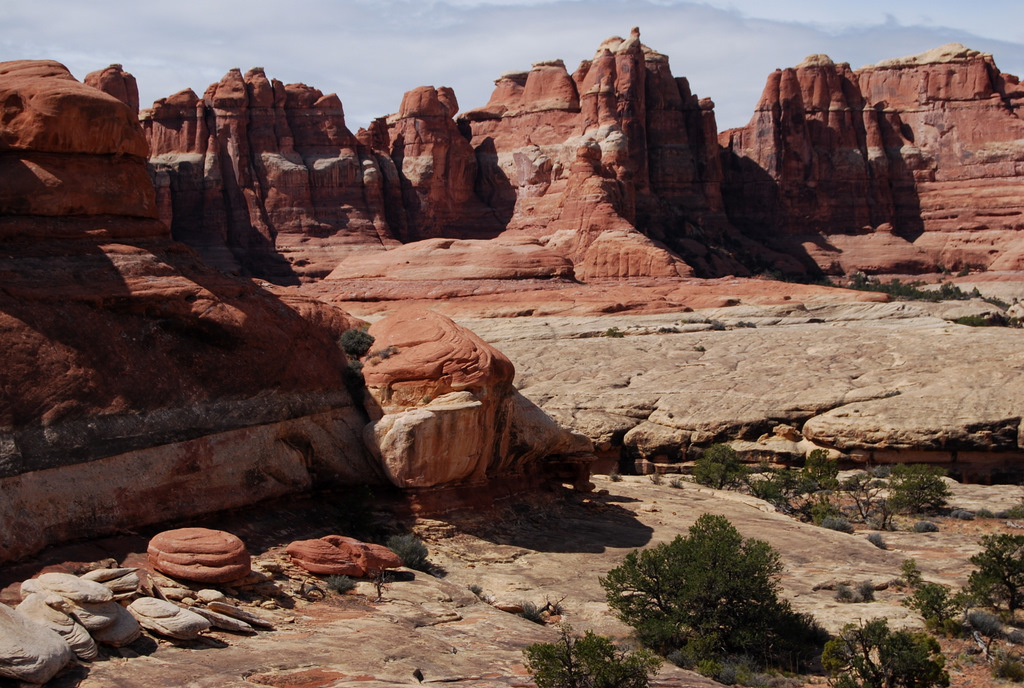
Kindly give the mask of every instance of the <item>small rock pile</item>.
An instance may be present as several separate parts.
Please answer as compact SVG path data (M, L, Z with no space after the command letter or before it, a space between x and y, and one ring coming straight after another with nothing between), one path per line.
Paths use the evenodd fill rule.
M42 685L75 660L89 662L99 655L98 644L118 648L131 644L146 630L158 637L181 641L193 640L212 628L237 633L256 633L258 629L273 630L275 625L261 616L241 607L230 596L246 595L265 599L258 605L265 609L279 608L273 598L289 595L273 579L278 573L287 578L308 578L307 574L372 577L387 569L403 566L400 558L388 548L337 535L295 542L286 547L287 554L267 555L258 570L252 570L252 560L243 542L230 533L202 528L184 528L162 532L151 539L147 549L149 570L136 568L98 568L77 576L68 573L48 572L21 583L22 601L15 610L0 603L0 677ZM305 580L297 590L321 589ZM206 586L222 586L223 591Z

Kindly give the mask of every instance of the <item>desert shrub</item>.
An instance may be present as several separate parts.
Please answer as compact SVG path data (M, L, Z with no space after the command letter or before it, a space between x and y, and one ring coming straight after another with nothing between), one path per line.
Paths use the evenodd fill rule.
M613 472L609 474L609 480L613 482L619 482L622 480L622 476L618 473L617 472Z
M483 593L483 588L476 584L469 584L467 587L468 590L476 596L480 598Z
M851 603L855 602L855 595L853 590L849 585L843 584L838 584L834 597L836 601L844 603Z
M854 529L851 523L844 517L830 515L823 518L819 524L821 527L849 534L854 532Z
M360 358L368 352L374 343L374 337L365 330L360 328L355 328L344 331L338 340L338 344L349 358Z
M986 508L983 508L976 511L975 514L978 518L986 519L990 519L995 518L995 514L990 510Z
M720 321L716 320L709 320L710 329L714 331L722 331L726 329L726 327L724 323Z
M721 489L738 486L749 473L748 469L742 464L736 451L727 445L721 444L716 444L708 447L695 463L693 470L694 479L699 483L717 489Z
M886 485L884 481L866 472L858 472L847 477L839 484L838 489L854 502L860 520L867 521L877 514L885 506L885 502L881 495Z
M913 527L914 532L921 533L936 532L940 529L933 521L922 520L915 523Z
M327 587L337 593L343 594L355 588L356 586L356 582L346 575L329 575L326 580Z
M883 550L887 549L887 544L884 539L881 533L870 533L866 539L873 545L878 548Z
M524 649L525 665L538 688L646 688L649 684L649 676L657 671L662 661L646 649L631 653L618 650L607 637L597 635L588 630L583 637L574 636L569 625L561 625L561 638L553 643L536 643Z
M641 643L663 654L678 650L692 664L701 658L717 660L730 655L749 655L765 663L784 662L794 667L813 657L827 635L808 616L795 613L787 602L778 598L781 565L778 553L763 541L743 538L726 518L705 513L690 527L688 535L646 550L634 550L600 582L607 594L608 603L620 619L634 628Z
M524 601L519 604L522 610L517 615L531 622L543 625L544 621L541 608L529 601Z
M936 510L944 507L951 493L943 478L945 471L939 468L922 464L901 464L893 468L889 480L889 501L895 511L909 513L918 513L928 509Z
M657 485L661 485L663 482L663 477L661 473L656 471L648 476L652 484Z
M1012 681L1017 683L1024 682L1024 665L1017 654L1003 651L995 651L992 656L992 675L994 678Z
M898 278L894 278L888 283L881 282L876 278L871 278L861 273L855 273L847 286L853 289L885 293L897 300L921 300L935 302L949 300L966 300L971 298L971 293L964 292L956 285L950 282L945 282L937 289L921 289L926 283L922 281L903 282Z
M966 620L968 625L982 635L990 639L995 639L1003 636L1003 625L999 618L992 614L983 610L974 609L967 613Z
M982 315L965 315L954 319L953 322L957 324L972 327L983 327L992 325L995 323L989 318Z
M623 338L626 334L617 327L611 327L604 332L602 336L612 338Z
M865 580L858 584L856 588L856 594L859 602L870 602L874 601L875 586L871 580Z
M430 565L428 558L428 548L418 537L412 534L391 536L387 541L387 547L393 551L402 561L406 567L425 572L429 571Z
M835 688L927 688L949 686L949 677L944 668L945 661L937 641L927 634L904 631L890 631L886 619L875 619L861 625L848 624L837 637L826 643L822 658L822 667L832 676L831 685Z
M1011 614L1024 605L1024 535L999 534L982 537L981 543L983 550L969 559L976 568L969 576L967 589L973 598L987 605L995 607L1005 605Z
M888 465L879 465L872 468L871 472L871 476L877 479L888 479L892 472L892 466Z
M684 481L680 478L676 477L671 480L669 484L672 488L680 489L683 487Z
M961 520L969 521L974 520L975 514L967 510L957 508L959 509L954 509L950 512L949 516L956 519Z
M1020 504L1008 509L995 513L997 518L1006 519L1019 519L1024 518L1024 504Z
M809 514L811 521L817 525L821 526L826 519L839 519L839 509L830 498L829 493L816 493L813 498L806 505L804 511Z

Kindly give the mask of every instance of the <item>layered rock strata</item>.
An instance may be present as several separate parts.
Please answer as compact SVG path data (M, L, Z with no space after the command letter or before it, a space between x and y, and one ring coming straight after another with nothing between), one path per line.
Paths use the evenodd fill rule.
M151 149L150 165L158 190L160 213L176 237L196 247L214 265L278 281L310 280L325 276L344 258L431 238L490 239L506 231L517 237L534 237L574 264L576 278L670 277L745 272L735 252L763 251L728 226L720 192L722 174L712 102L693 95L686 80L672 76L666 57L641 44L635 28L628 39L611 38L571 76L560 59L538 63L528 72L503 74L488 105L457 115L459 105L451 88L424 86L406 93L397 112L351 135L338 98L301 84L284 85L258 70L232 71L200 97L188 90L159 101L141 114ZM111 67L102 83L123 90Z
M718 157L713 102L693 95L686 79L672 77L667 57L641 44L637 28L625 39L614 37L602 43L593 59L584 61L571 76L560 60L537 63L527 72L503 73L487 106L464 113L481 169L479 192L507 221L508 230L546 238L548 244L573 259L579 279L716 274L745 271L725 250L725 243L744 244L727 224L719 186L722 173Z
M233 506L309 487L317 479L354 483L372 480L375 470L358 437L363 422L345 387L346 360L334 340L356 322L341 310L293 294L273 292L246 280L230 278L203 265L193 251L173 241L158 216L155 193L146 169L147 146L134 112L121 101L76 81L56 62L15 62L0 64L0 98L7 104L0 130L0 162L6 182L0 192L0 338L5 355L0 378L0 486L0 517L6 525L0 544L0 561L16 558L52 542Z
M726 149L724 197L731 220L754 238L804 260L805 267L833 272L916 272L963 268L1020 269L1021 261L1020 231L1024 226L1019 200L1024 189L1024 127L1016 113L1024 98L1017 77L1000 72L990 55L953 44L916 56L892 60L854 70L823 55L812 56L796 67L771 74L753 118L746 127L721 133L720 141Z
M347 129L340 99L303 84L286 84L268 78L260 68L243 73L233 69L200 98L190 89L158 101L141 115L150 149L150 167L157 188L161 219L170 226L173 237L194 246L210 264L231 271L240 270L280 282L294 281L305 275L317 277L327 274L352 247L379 250L395 242L387 217L388 208L401 207L396 168L388 156L378 156Z

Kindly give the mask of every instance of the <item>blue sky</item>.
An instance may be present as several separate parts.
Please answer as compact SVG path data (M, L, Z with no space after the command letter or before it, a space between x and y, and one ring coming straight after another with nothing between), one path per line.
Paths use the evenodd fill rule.
M811 53L824 53L855 68L884 59L913 54L953 41L993 54L1002 71L1024 75L1024 3L1017 1L956 2L944 0L859 0L855 3L826 0L706 0L702 3L667 0L293 0L289 3L233 0L180 0L173 2L50 0L0 0L0 59L47 58L63 61L77 77L112 63L120 63L138 78L143 106L187 87L201 92L231 68L264 67L269 76L287 82L300 81L341 96L352 130L396 110L404 92L419 85L452 86L464 110L484 104L502 71L529 68L533 61L562 58L571 71L607 37L627 34L632 26L640 26L643 43L669 56L674 75L688 77L697 95L714 99L720 130L747 122L770 71L794 65Z

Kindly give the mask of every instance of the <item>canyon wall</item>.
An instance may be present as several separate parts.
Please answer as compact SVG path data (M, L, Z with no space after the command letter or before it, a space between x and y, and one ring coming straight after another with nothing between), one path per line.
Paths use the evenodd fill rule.
M0 519L6 525L0 541L0 563L30 554L49 544L217 511L317 487L355 485L408 486L391 474L430 470L430 461L445 463L443 453L421 457L409 468L381 461L381 448L366 428L371 419L362 387L354 383L348 360L337 343L341 333L362 324L344 311L285 288L228 275L205 264L197 252L174 239L159 218L159 198L147 172L147 144L133 107L73 78L63 65L48 61L0 62L0 100L6 104L0 127L0 169L6 182L0 189L0 342L4 355L0 375ZM570 435L548 419L548 434L519 437L519 445L485 443L469 458L476 504L487 502L487 481L529 490L563 478L566 452L585 475L587 443L566 444ZM505 410L518 403L518 417L546 416L505 384L488 392L492 405ZM451 360L444 348L422 366L421 377L466 365L486 376L490 362ZM502 411L483 418L476 432L507 435L517 414ZM122 71L114 68L89 79L107 86L133 83ZM466 482L461 472L430 484ZM504 358L501 379L510 378L511 365Z
M817 267L830 273L871 272L919 272L968 267L1002 270L1020 269L1024 218L1019 201L1024 188L1024 126L1017 113L1024 95L1016 77L1000 72L991 56L953 44L916 56L885 61L855 71L822 55L812 56L796 67L772 73L750 124L721 134L726 179L722 191L731 221L754 239L801 259L810 271Z

